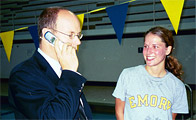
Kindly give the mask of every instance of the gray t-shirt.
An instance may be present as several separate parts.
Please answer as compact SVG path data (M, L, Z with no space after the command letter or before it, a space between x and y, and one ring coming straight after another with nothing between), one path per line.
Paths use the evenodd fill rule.
M160 78L154 77L149 74L146 70L144 65L139 65L139 66L128 68L123 70L118 80L117 85L112 95L117 98L119 98L123 101L125 101L124 118L126 120L172 120L172 113L188 113L188 107L186 90L184 84L176 77L171 73L167 71L167 73L164 77Z

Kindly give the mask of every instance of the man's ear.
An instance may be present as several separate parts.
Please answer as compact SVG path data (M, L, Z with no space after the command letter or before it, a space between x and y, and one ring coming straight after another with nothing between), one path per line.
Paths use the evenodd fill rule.
M43 28L42 30L42 34L43 36L41 37L44 37L44 36L47 31L51 31L51 30L47 28ZM45 39L46 38L44 38L44 39Z
M169 55L171 53L172 47L173 46L168 46L166 50L166 55Z

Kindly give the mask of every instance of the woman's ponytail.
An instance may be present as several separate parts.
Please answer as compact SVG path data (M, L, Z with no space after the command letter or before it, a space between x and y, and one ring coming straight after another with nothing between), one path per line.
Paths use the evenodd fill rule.
M168 71L172 73L178 78L183 81L182 76L184 72L182 70L182 66L175 57L174 57L170 55L171 56L167 56L166 59L165 65L166 64L165 66Z

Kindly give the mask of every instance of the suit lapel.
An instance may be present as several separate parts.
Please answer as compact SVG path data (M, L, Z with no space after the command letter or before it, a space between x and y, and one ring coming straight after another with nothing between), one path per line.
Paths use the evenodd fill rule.
M42 55L36 50L33 57L37 62L40 67L40 68L51 81L56 85L58 83L59 79L57 75L50 65Z

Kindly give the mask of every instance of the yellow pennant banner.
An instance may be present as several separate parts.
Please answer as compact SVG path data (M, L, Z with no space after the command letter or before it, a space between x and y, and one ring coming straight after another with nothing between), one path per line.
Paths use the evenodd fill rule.
M179 26L181 15L184 3L184 0L161 0L162 4L163 5L168 16L171 22L176 33L177 34ZM10 63L10 59L12 48L14 35L14 31L17 31L29 28L27 27L23 27L11 31L0 33L0 36L3 43L8 60ZM84 15L87 14L97 12L103 10L104 10L108 7L102 7L104 8L99 8L88 12L77 15L78 18L80 22L81 31L83 27L84 18ZM120 4L129 3L137 0L131 0L127 1ZM77 50L79 50L79 47L77 47Z
M77 16L80 22L80 26L81 30L82 30L84 19L84 14L81 14L77 15Z
M84 14L81 14L77 15L77 16L80 22L80 26L81 30L82 30L84 19ZM79 51L79 44L77 47L77 51Z
M0 36L3 43L6 54L9 62L10 62L10 58L12 49L14 34L14 31L10 31L6 32L0 33Z
M180 21L182 11L184 3L184 0L161 0L162 3L169 18L171 22L176 33L177 34Z

